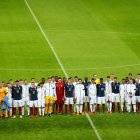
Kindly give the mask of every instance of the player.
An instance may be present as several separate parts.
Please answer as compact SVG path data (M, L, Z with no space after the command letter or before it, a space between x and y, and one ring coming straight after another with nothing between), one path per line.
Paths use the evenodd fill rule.
M32 82L31 85L31 87L29 87L29 94L30 104L29 102L30 110L30 116L31 118L35 116L36 117L38 117L38 95L37 88L35 82Z
M105 84L103 82L103 78L100 78L100 84L97 84L97 109L99 113L100 111L100 106L102 103L102 110L104 113L105 109Z
M85 96L84 84L83 86L82 81L81 79L78 79L78 83L75 87L74 92L75 92L74 97L76 101L77 112L76 110L77 114L77 115L82 114L82 110Z
M8 99L9 111L9 115L11 119L12 117L12 112L13 102L12 95L12 91L11 87L12 87L8 81L6 89L8 94Z
M56 103L56 113L62 114L63 110L64 94L64 84L61 78L59 76L58 81L56 84L56 94L57 98ZM59 111L58 109L59 107Z
M112 110L114 113L115 109L115 103L117 103L118 111L119 113L120 111L120 84L117 80L117 77L114 77L114 83L113 81L111 85L112 87Z
M64 92L65 106L65 112L67 115L68 111L68 107L69 105L69 110L71 114L73 113L72 110L73 101L74 95L74 85L72 83L72 79L70 78L68 78L68 83L65 84Z
M50 117L53 112L53 107L54 101L56 101L57 100L56 95L56 87L54 81L51 80L51 78L48 78L48 83L45 83L44 86L46 91L45 96L45 113L47 116L47 113Z
M0 82L0 119L2 116L2 109L1 111L2 102L4 98L6 92L6 88L4 87L3 86L2 82Z
M78 76L75 76L74 78L74 82L73 83L74 87L78 84ZM78 113L76 112L77 108L76 102L74 98L74 105L73 106L74 114ZM76 88L74 88L74 89L75 89ZM75 92L74 91L74 93L75 93Z
M127 102L126 89L127 85L125 79L122 79L122 84L120 84L120 95L121 105L121 109L123 113L124 111L125 100Z
M18 108L19 112L19 117L22 118L23 118L22 113L22 86L21 86L19 81L17 79L16 84L16 85L12 87L12 91L13 105L13 118L16 118L16 108Z
M139 79L136 79L136 95L135 93L136 99L136 104L137 112L140 112L140 86Z
M87 108L89 113L90 111L89 102L88 91L88 87L90 84L89 80L88 82L88 77L85 77L85 79L82 83L84 86L85 93L85 97L83 107L83 111L82 111L84 115L85 108L85 104L87 104Z
M95 83L98 84L100 83L100 79L98 78L96 74L93 74L93 78L95 79Z
M105 88L106 86L105 91L105 97L107 105L107 107L108 111L106 112L111 113L112 113L112 90L111 83L112 83L110 79L110 76L107 76L107 80L105 82Z
M25 108L26 105L28 116L29 117L30 116L30 112L29 103L30 102L29 99L29 89L30 85L29 85L27 80L26 79L23 81L22 88L22 116L24 116L25 112L24 108Z
M40 82L42 83L39 83L39 86L37 90L38 94L38 103L39 113L40 118L41 116L44 117L45 109L45 93L46 91L44 86L44 82Z
M95 80L93 77L91 80L91 83L88 88L89 104L90 104L90 112L87 113L91 114L96 114L96 109L95 111L97 100L97 90Z
M135 97L136 87L134 83L133 85L133 80L131 80L133 79L129 80L129 84L127 86L128 102L128 111L130 114L131 110L131 103L133 106L134 113L136 113L136 95Z

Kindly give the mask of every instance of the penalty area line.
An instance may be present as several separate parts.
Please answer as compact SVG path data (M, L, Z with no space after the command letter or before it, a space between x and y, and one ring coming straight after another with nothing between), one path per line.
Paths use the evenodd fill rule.
M90 124L96 135L98 139L98 140L102 140L102 138L100 136L98 131L94 125L88 113L86 113L86 116Z

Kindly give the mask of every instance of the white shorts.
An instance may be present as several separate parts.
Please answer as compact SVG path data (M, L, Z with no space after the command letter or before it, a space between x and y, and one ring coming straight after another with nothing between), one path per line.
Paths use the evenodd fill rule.
M44 109L45 105L45 101L43 100L38 100L38 107L43 107Z
M91 98L90 96L89 103L92 104L96 104L97 102L97 97L96 96L92 96Z
M33 100L35 101L30 101L29 106L32 107L38 107L38 100Z
M131 99L131 97L128 97L128 103L130 106L131 103L135 105L136 103L136 97L134 95Z
M120 102L123 103L125 102L125 96L120 96Z
M112 102L118 102L116 103L120 102L120 94L118 94L112 93Z
M139 102L140 104L140 96L136 96L136 102Z
M84 99L84 103L90 102L89 101L89 97L87 96L86 95Z
M65 102L66 105L73 104L73 97L66 97Z
M106 94L105 97L107 103L108 101L111 102L112 100L111 94Z
M24 106L26 105L29 106L29 102L30 102L28 97L24 98L22 98L23 107Z
M84 102L84 98L81 98L79 96L76 100L76 104L83 104Z
M13 107L22 107L22 100L13 100Z
M8 102L9 107L12 108L13 104L13 99L9 99Z
M105 104L105 97L97 97L97 103L100 104Z

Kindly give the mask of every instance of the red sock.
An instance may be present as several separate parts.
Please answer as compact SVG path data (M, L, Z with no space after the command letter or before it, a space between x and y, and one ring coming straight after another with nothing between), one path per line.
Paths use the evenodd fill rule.
M117 103L118 111L119 113L120 111L120 103Z
M102 104L102 109L104 113L105 110L105 104Z
M70 104L69 107L70 113L72 113L72 104Z
M83 107L82 112L84 112L85 107L85 103L83 103Z
M37 115L38 115L38 107L35 107L34 110L35 111L34 114Z
M138 111L140 111L140 103L138 103Z
M33 116L33 107L30 107L30 116Z
M65 112L67 115L68 111L68 105L65 105Z
M100 112L100 104L97 104L97 111Z
M112 106L112 110L114 113L115 109L115 103L113 101Z
M59 112L62 113L63 109L63 103L60 103L59 108Z
M16 109L17 108L13 107L13 116L16 116Z

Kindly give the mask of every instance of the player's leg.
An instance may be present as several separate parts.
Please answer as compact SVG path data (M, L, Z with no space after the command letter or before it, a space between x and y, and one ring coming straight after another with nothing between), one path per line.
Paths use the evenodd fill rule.
M85 113L81 111L83 111L83 107L84 99L82 96L80 99L80 114L85 114Z
M78 116L80 112L80 99L78 97L76 101L76 106L77 110L76 111Z
M30 117L33 117L33 101L30 101L29 105L30 109Z
M45 115L49 114L48 113L49 107L49 96L46 96L45 99Z
M85 111L85 104L87 103L86 98L87 100L86 96L87 97L86 95L84 99L82 112L83 114Z
M118 112L120 112L120 95L118 93L116 96L116 100L117 104Z
M22 116L26 115L24 114L25 112L24 108L25 110L26 101L24 97L22 100Z
M102 102L101 100L102 104L102 110L104 113L105 109L105 97L101 97Z
M69 113L68 112L69 100L71 100L67 97L66 96L65 103L65 114Z
M42 114L42 105L41 100L38 100L38 107L39 115L41 118Z
M138 96L138 112L140 112L140 96Z
M69 108L71 115L73 112L72 108L73 104L73 98L70 98L69 101Z
M17 100L13 100L13 118L16 118L16 112L17 104Z
M18 100L18 104L19 114L20 118L23 118L22 113L22 109L23 105L22 100Z
M53 112L53 105L54 99L51 95L49 102L49 112L48 112L50 116Z
M132 98L128 97L128 111L130 114L131 110L131 99Z
M100 112L101 99L101 97L97 97L97 111Z
M132 98L133 110L135 114L136 112L136 97L134 95Z
M115 110L115 95L116 94L112 93L112 112L116 111Z
M34 114L37 118L38 116L38 100L35 100L34 103Z
M123 96L119 97L121 98L121 111L124 112L124 97Z
M9 105L9 115L11 119L12 116L12 99L11 99L8 101Z
M45 113L45 101L40 102L42 103L42 117L44 117Z

